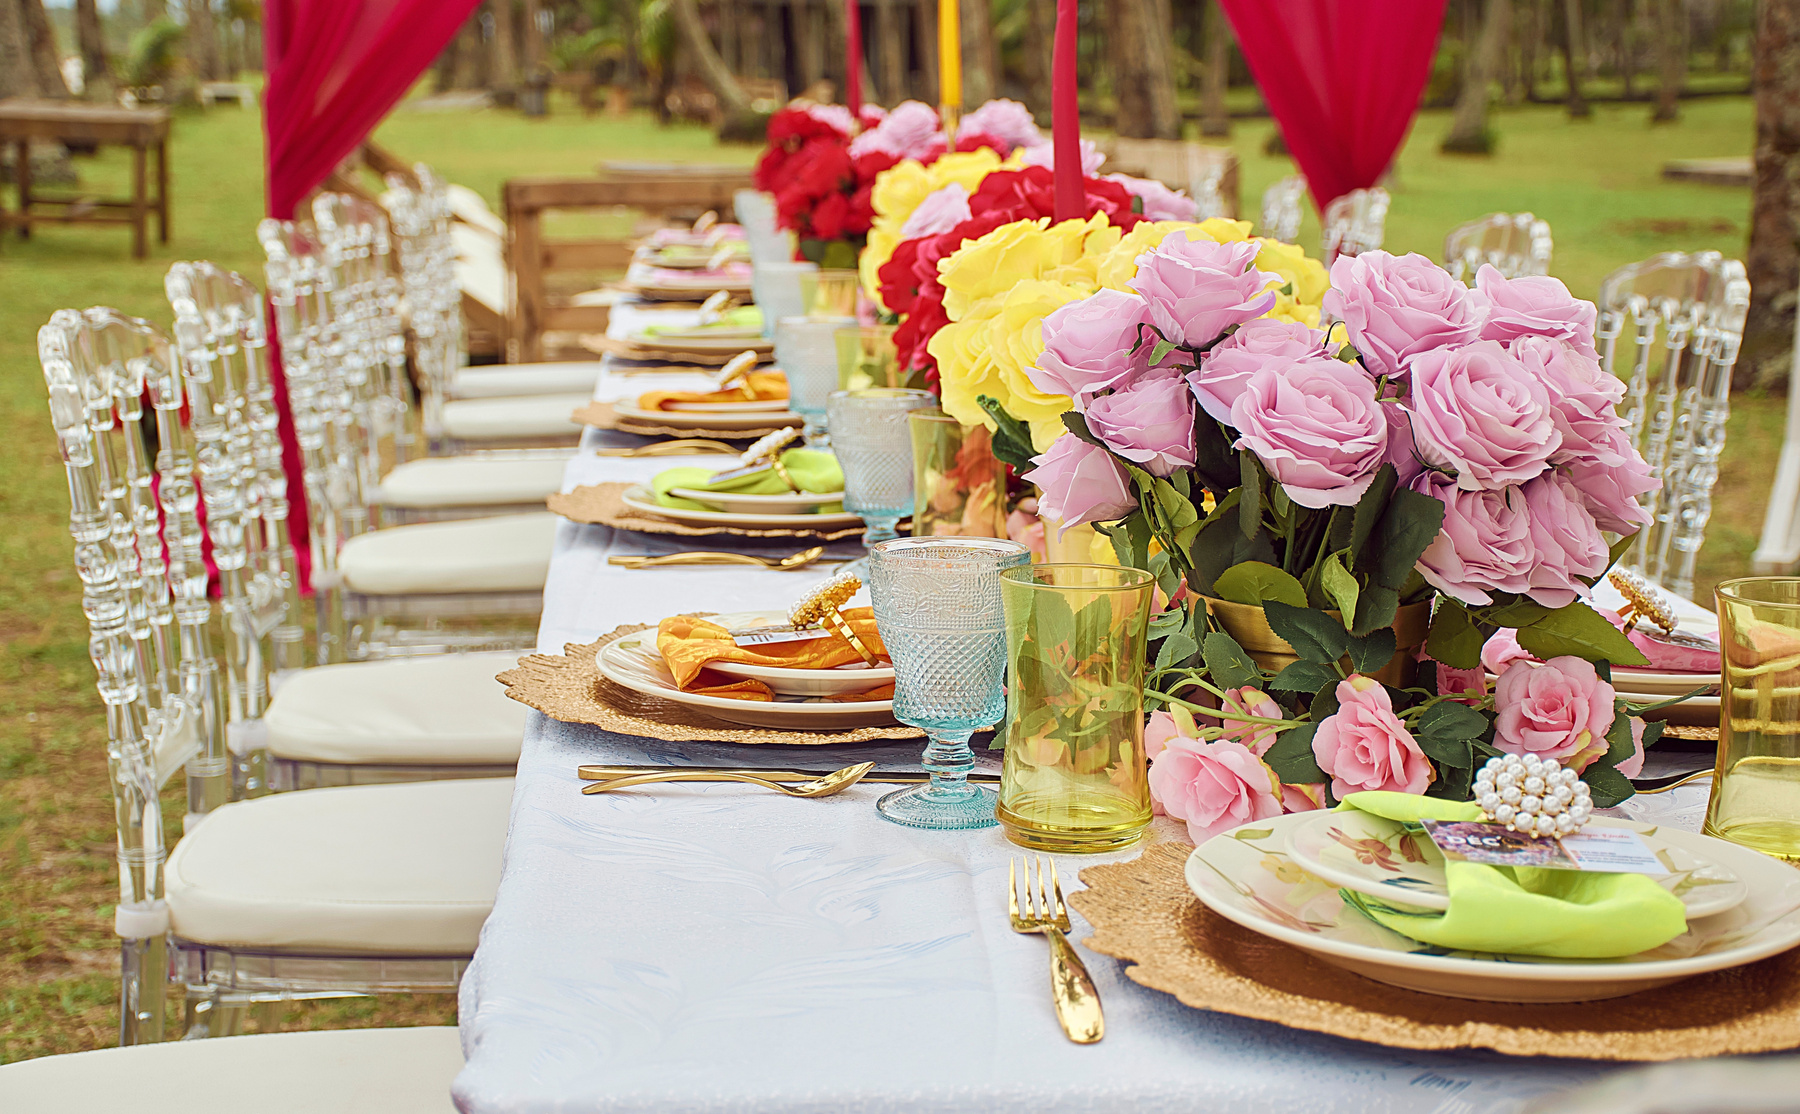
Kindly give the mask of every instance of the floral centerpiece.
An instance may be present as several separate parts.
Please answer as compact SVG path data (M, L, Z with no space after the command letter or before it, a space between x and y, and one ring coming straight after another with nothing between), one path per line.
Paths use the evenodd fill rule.
M1322 304L1329 332L1304 321L1267 319L1287 283L1259 266L1260 246L1175 232L1137 256L1129 279L1052 310L1025 376L1039 393L1067 395L1066 433L1049 444L997 403L996 451L1030 466L1045 511L1066 524L1096 523L1123 562L1152 572L1170 603L1153 621L1149 699L1164 706L1151 723L1152 787L1165 810L1188 821L1195 838L1273 813L1325 806L1348 791L1386 789L1468 800L1475 768L1495 753L1536 754L1579 770L1602 807L1627 797L1645 745L1661 732L1610 687L1610 664L1643 664L1643 654L1585 598L1646 517L1636 498L1657 486L1614 410L1623 386L1600 368L1591 343L1595 311L1552 278L1507 279L1485 267L1471 291L1422 256L1374 252L1336 262ZM1489 693L1479 656L1486 637L1508 627L1533 659L1512 662ZM1427 659L1408 677L1420 639Z

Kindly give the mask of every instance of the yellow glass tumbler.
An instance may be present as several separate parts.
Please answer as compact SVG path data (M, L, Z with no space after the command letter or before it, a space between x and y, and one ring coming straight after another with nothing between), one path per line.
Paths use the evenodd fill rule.
M1000 578L1008 641L1007 717L1003 726L1006 753L996 816L1011 841L1030 848L1061 853L1104 852L1127 846L1141 837L1153 816L1143 741L1145 655L1153 576L1130 567L1088 564L1039 564L1006 570Z
M913 536L947 536L1006 537L1005 468L992 452L990 432L982 425L966 426L941 410L920 410L909 415L914 471Z
M912 386L898 364L898 354L893 341L897 326L879 325L848 325L838 329L835 336L838 358L839 390L860 390L874 387L901 388Z
M1758 577L1726 581L1715 588L1722 661L1721 731L1714 781L1703 831L1707 834L1729 840L1790 861L1800 861L1800 577Z

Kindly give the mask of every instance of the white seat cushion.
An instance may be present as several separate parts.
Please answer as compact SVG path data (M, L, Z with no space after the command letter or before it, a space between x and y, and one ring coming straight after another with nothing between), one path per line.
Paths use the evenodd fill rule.
M471 188L455 183L445 183L446 201L451 212L458 220L484 230L496 239L505 240L506 226L503 220L490 209L482 196Z
M375 498L382 505L401 508L423 508L541 504L548 495L559 491L568 457L564 455L545 456L497 457L478 456L426 458L398 465L382 479Z
M0 1091L7 1114L229 1114L251 1110L265 1114L455 1114L449 1089L463 1062L459 1033L454 1025L262 1034L163 1043L51 1056L0 1066Z
M451 382L449 393L451 397L465 399L584 393L591 397L603 367L597 360L525 364L506 364L464 368L456 373Z
M546 578L558 522L557 516L546 512L391 527L357 536L346 543L338 558L345 584L353 591L373 595L521 591L541 590Z
M451 232L455 253L454 268L460 289L500 316L506 316L510 307L510 280L501 239L488 232L469 225L452 223Z
M513 785L511 777L302 790L231 803L216 809L175 846L166 867L166 893L174 934L196 943L315 952L441 956L471 955L498 885Z
M566 437L572 441L578 437L583 427L570 415L592 401L591 388L588 393L464 400L446 402L442 411L444 431L452 438L471 441Z
M517 653L470 653L322 666L297 672L282 683L265 715L270 751L280 758L334 763L387 764L505 765L517 763L529 708L507 697L494 677L517 664Z

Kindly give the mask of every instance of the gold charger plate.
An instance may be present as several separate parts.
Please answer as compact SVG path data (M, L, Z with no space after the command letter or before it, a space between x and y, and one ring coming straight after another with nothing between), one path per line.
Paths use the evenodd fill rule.
M822 731L802 731L738 725L714 719L686 706L638 693L614 684L600 675L596 658L601 649L622 637L650 628L648 624L626 624L590 644L567 644L562 655L531 654L520 658L516 667L496 675L509 697L562 722L587 724L625 735L673 741L697 741L754 744L824 745L925 737L921 730L902 724Z
M1675 984L1605 1001L1540 1005L1480 1002L1419 993L1368 980L1233 923L1207 909L1189 890L1183 873L1191 846L1176 842L1149 847L1137 860L1089 867L1079 873L1088 888L1067 898L1095 930L1083 943L1091 950L1128 961L1127 977L1194 1007L1395 1047L1419 1049L1489 1048L1506 1054L1646 1061L1780 1050L1800 1046L1800 949L1732 969L1691 977Z
M715 427L680 424L681 413L667 412L672 420L669 424L641 420L619 415L610 403L594 402L572 412L572 420L601 429L612 429L645 436L664 436L680 438L704 438L733 441L752 441L781 429L800 424L801 420L798 415L769 424L752 428L720 429Z
M637 361L656 361L713 367L722 367L744 350L756 350L761 363L772 358L772 342L757 338L728 346L685 346L675 343L650 344L594 333L581 335L579 341L582 346L597 353Z
M571 492L550 494L545 501L549 510L573 521L645 533L695 537L720 536L724 535L764 538L792 538L833 541L863 536L864 528L861 524L826 530L810 530L798 528L760 528L726 525L695 526L634 509L623 499L627 490L638 485L614 482L580 487Z

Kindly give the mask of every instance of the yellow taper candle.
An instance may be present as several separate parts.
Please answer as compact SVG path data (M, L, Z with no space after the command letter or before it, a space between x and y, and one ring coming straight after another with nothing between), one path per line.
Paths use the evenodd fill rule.
M939 0L938 37L939 46L940 106L953 111L962 107L962 80L959 0Z

